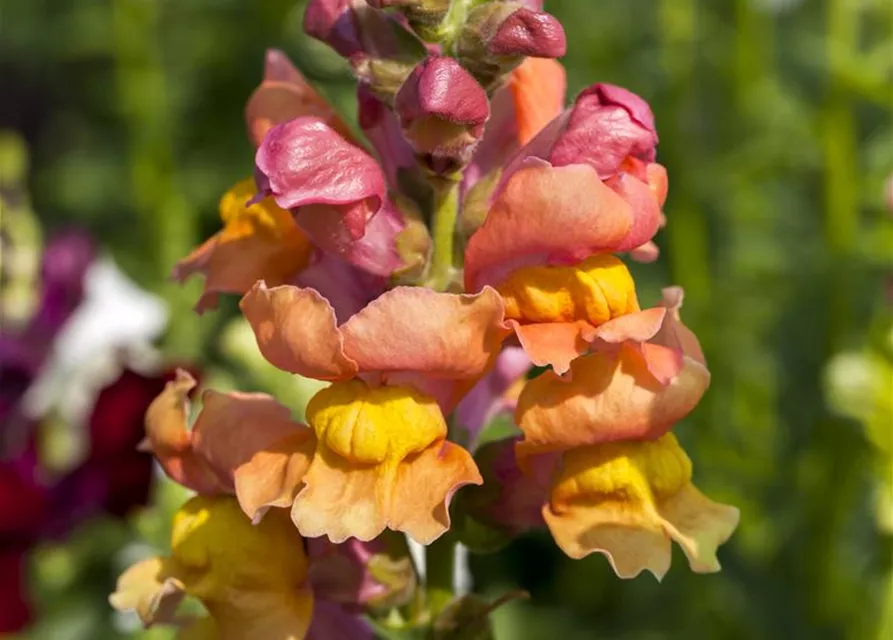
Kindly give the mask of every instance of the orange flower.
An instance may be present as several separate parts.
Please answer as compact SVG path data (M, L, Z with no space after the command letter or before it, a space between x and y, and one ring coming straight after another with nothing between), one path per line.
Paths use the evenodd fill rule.
M178 483L206 495L235 493L244 512L254 521L259 521L270 507L289 507L300 489L315 446L315 438L311 429L291 419L289 410L265 393L221 393L207 389L202 395L202 408L191 431L186 428L189 406L187 394L195 385L194 379L184 371L178 371L177 380L170 382L152 404L146 414L147 437L141 447L154 453L165 472Z
M326 535L336 543L350 537L369 541L387 528L404 532L426 544L441 535L449 526L448 504L453 493L464 484L481 484L480 476L468 451L446 440L447 426L444 417L491 365L507 332L502 325L503 310L498 294L490 288L475 296L443 294L420 288L400 287L390 290L339 327L330 304L314 290L283 286L270 289L260 282L243 299L240 307L256 333L260 350L269 361L285 371L334 382L311 399L306 417L316 436L316 448L291 513L300 532L307 537Z
M252 178L238 183L224 195L219 204L219 213L225 227L176 264L173 274L174 278L181 281L196 273L205 275L204 290L196 306L198 313L216 307L218 293L244 294L259 278L277 284L289 282L308 265L313 249L308 237L299 229L290 212L280 207L269 196L257 203L249 204L258 193Z

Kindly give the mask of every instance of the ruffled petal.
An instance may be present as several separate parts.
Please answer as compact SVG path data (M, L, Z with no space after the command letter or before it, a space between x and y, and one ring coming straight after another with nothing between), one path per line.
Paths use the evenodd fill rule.
M449 506L451 498L458 489L466 485L480 485L483 481L471 455L463 448L448 441L444 441L408 458L399 466L393 490L389 521L392 529L406 532L413 540L422 544L430 544L450 528Z
M240 505L249 518L257 522L269 507L289 507L300 489L315 446L314 433L305 426L292 420L288 408L280 404L270 395L259 393L234 393L224 394L209 390L202 395L203 409L195 424L193 432L193 445L195 450L217 469L226 470L232 477L236 495Z
M594 552L602 553L606 558L617 576L624 579L634 578L645 569L661 580L671 565L671 542L658 523L651 518L639 513L627 513L620 509L591 511L584 508L571 509L565 512L555 512L548 506L543 509L543 516L558 546L571 558L580 559Z
M204 274L205 282L203 292L195 307L198 312L215 308L219 293L245 294L257 280L264 280L274 286L290 281L307 266L313 249L306 235L300 230L289 212L280 208L269 198L249 204L256 191L253 181L247 180L237 184L221 199L219 209L225 227L176 264L172 276L180 282L196 273Z
M281 369L304 376L325 380L345 379L354 376L358 370L356 362L345 354L343 337L337 326L334 310L320 294L312 289L303 289L291 286L282 286L269 289L264 282L258 282L245 296L240 303L240 308L254 331L260 351L269 362Z
M170 558L152 557L132 565L119 577L115 591L109 598L110 605L118 611L134 610L146 628L156 623L169 623L173 621L177 609L185 593L185 588L181 578L182 568Z
M147 436L140 445L140 449L152 452L168 476L180 484L203 494L227 493L231 488L225 479L215 472L205 459L193 450L192 437L187 427L187 419L189 408L188 394L197 384L190 374L183 370L178 370L176 380L167 383L163 392L152 402L147 411L145 420Z
M374 539L387 527L390 498L394 480L395 470L382 465L353 463L337 455L325 446L319 446L304 479L305 487L297 496L292 509L292 519L303 537L315 537L326 535L333 542L340 543L352 537L365 541Z
M295 209L310 205L329 205L317 208L316 218L334 217L341 221L350 239L356 240L364 236L366 224L380 209L385 199L386 186L384 177L375 160L360 148L350 143L321 119L310 117L300 117L274 127L268 131L256 155L256 178L261 194L272 196L278 205L286 209ZM313 219L303 219L304 228L318 246L329 248L332 239L325 235L331 230L324 226L318 234Z
M465 276L466 291L477 291L486 285L498 285L511 271L520 267L539 264L576 262L600 251L613 250L628 234L634 222L629 204L602 182L591 167L579 165L557 168L537 160L515 172L497 196L482 227L472 236L466 249Z
M588 351L594 328L586 321L521 324L513 320L508 323L513 329L520 344L533 364L537 366L549 366L559 375L564 374L571 367L571 362Z
M570 375L562 377L549 370L526 385L519 398L516 420L526 437L519 445L519 455L565 450L589 444L627 440L659 437L691 411L699 402L709 383L709 374L705 367L688 358L680 373L665 386L652 374L640 352L625 343L616 353L595 353L579 358L570 364Z
M503 311L500 296L490 288L477 295L461 295L445 294L418 287L398 287L379 297L342 326L345 353L363 371L399 372L412 371L440 378L471 379L481 376L499 352L502 341L508 332L503 323Z
M665 526L670 536L681 546L693 571L697 573L711 573L719 571L721 567L716 556L717 548L728 540L738 525L740 514L737 508L715 502L709 499L690 482L677 493L658 504L658 512L665 522Z

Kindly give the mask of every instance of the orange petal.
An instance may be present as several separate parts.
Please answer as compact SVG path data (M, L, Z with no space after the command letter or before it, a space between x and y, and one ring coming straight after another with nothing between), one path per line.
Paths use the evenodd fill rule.
M463 448L450 442L444 441L408 458L399 466L397 478L394 486L389 521L390 528L406 532L412 539L422 544L429 544L441 536L450 527L449 504L452 496L460 487L471 484L480 486L483 481L475 463L470 454Z
M698 363L688 357L681 372L667 385L662 385L649 370L640 352L626 343L615 353L594 353L577 359L570 365L570 374L564 378L549 370L527 384L519 399L515 420L526 436L518 446L519 455L565 450L588 444L659 437L695 407L709 384L709 372Z
M364 464L352 463L337 455L325 446L319 446L304 479L305 487L297 496L292 511L292 518L296 526L304 537L318 537L326 534L332 542L339 543L351 537L364 541L372 540L385 530L388 519L388 511L396 469L379 464Z
M266 55L263 81L248 100L245 109L245 117L250 136L255 145L259 146L268 130L274 126L301 116L316 116L322 119L347 139L351 138L350 130L329 104L308 82L283 52L275 49L268 49Z
M304 289L292 286L281 286L269 289L264 282L257 282L241 301L240 308L253 329L261 352L267 360L280 369L308 377L324 380L351 378L357 371L357 363L345 355L342 335L337 326L334 311L328 301L313 289Z
M511 73L508 83L513 100L517 125L519 146L523 146L532 139L550 122L562 113L566 92L566 73L562 64L555 59L529 57Z
M288 409L266 393L236 393L224 394L209 390L203 394L203 409L196 422L193 432L194 449L216 468L227 471L231 476L240 505L249 518L257 521L269 507L290 507L300 488L316 443L312 430L292 420Z
M145 420L147 436L139 448L153 453L168 476L177 482L200 493L211 494L226 492L229 488L225 480L218 475L202 456L198 455L193 448L191 435L187 427L187 417L189 409L188 393L195 387L196 382L189 373L183 370L177 370L176 380L167 383L164 390L152 403L147 411Z
M538 160L516 171L499 192L483 225L470 239L466 250L465 273L466 291L477 291L486 285L497 285L513 270L520 267L557 261L565 263L579 261L600 250L610 250L628 235L633 221L631 206L601 181L593 168L587 165L571 165L557 168Z
M205 287L195 309L199 312L216 307L219 293L244 294L257 280L264 280L273 286L288 282L307 266L312 250L310 241L297 225L289 212L282 209L270 198L248 205L249 201L256 195L256 187L252 178L238 183L221 198L219 210L225 228L213 236L175 266L172 277L181 281L196 273L205 274Z
M538 366L551 366L557 374L566 373L574 359L588 351L593 328L589 323L582 321L563 323L549 323L521 325L515 321L509 321L521 345L532 362Z
M390 372L409 371L427 374L440 378L461 379L477 378L482 375L499 352L502 341L508 332L503 323L503 310L501 298L493 289L487 289L476 295L459 295L439 293L420 287L397 287L376 299L342 326L345 353L361 370Z
M655 519L633 512L624 512L621 508L609 509L588 509L582 506L557 513L548 505L543 508L543 515L557 545L571 558L579 559L595 552L603 554L618 577L627 579L635 577L644 570L651 572L659 581L669 569L671 561L671 541Z
M134 610L137 614L146 629L156 623L168 623L173 621L178 607L184 595L184 585L179 576L181 570L177 563L168 558L152 557L132 565L118 579L115 592L108 598L112 607L119 611Z

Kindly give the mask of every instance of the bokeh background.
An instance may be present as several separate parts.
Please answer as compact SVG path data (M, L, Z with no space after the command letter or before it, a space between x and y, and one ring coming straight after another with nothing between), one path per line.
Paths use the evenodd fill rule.
M662 585L647 576L621 583L600 556L570 562L542 535L526 536L496 555L471 558L478 588L493 594L519 587L531 592L532 601L509 604L495 615L500 639L611 639L893 638L893 196L888 178L893 174L893 4L888 0L548 0L546 8L563 20L569 39L567 65L571 94L596 80L623 84L649 100L657 116L660 160L670 170L669 223L657 238L663 253L657 266L634 267L642 298L654 300L660 287L672 283L686 287L685 321L700 335L713 375L713 386L696 412L676 431L694 459L697 484L715 499L741 506L743 524L721 553L724 571L716 576L692 576L680 555ZM58 229L77 227L90 232L130 279L167 303L168 322L158 345L167 360L194 364L211 384L302 394L254 359L232 300L201 318L191 312L199 283L180 288L167 281L172 264L220 226L215 207L221 193L252 170L252 152L242 121L243 102L259 81L265 47L281 47L347 117L353 117L353 82L342 61L301 33L302 3L291 0L6 0L0 7L0 164L4 219L32 210L41 229L19 235L35 245ZM184 497L180 489L158 480L150 506L125 519L93 518L61 539L42 540L28 555L28 588L35 603L36 624L21 637L50 640L111 639L135 634L133 620L112 614L105 601L119 570L152 545L164 548L169 514Z

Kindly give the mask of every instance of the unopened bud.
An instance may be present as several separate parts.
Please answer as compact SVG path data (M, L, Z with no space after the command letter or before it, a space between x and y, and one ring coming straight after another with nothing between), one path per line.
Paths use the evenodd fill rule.
M437 174L453 173L469 161L484 131L484 126L490 115L489 102L483 87L453 58L435 55L427 58L416 66L396 95L395 108L405 135L424 164Z
M457 44L457 56L465 67L487 88L495 86L503 76L522 62L524 57L557 58L566 54L566 37L561 23L550 14L534 10L518 2L487 3L472 11Z

